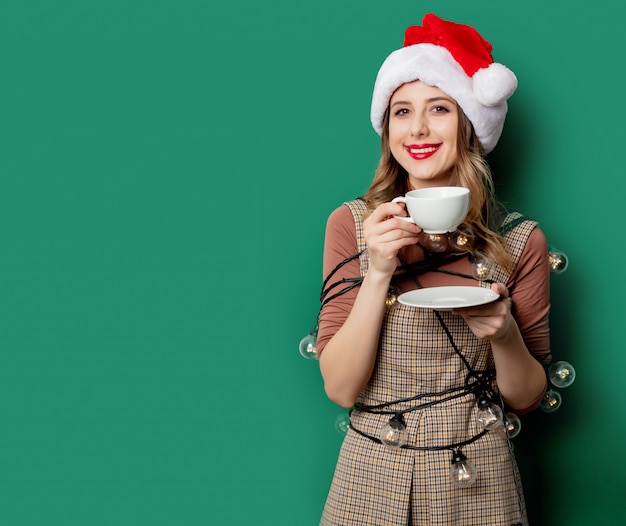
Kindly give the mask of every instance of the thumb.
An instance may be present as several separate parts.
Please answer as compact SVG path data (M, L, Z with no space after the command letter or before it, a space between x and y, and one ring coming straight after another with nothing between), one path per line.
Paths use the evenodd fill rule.
M494 283L491 285L491 289L495 292L500 295L501 298L508 298L509 296L509 292L506 286L502 283Z

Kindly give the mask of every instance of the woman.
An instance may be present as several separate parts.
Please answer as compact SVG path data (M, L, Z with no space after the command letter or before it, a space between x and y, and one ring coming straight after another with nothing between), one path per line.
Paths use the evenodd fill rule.
M517 470L499 410L520 414L537 408L547 386L544 367L550 360L548 319L549 307L549 272L546 240L536 223L516 213L505 213L495 200L490 172L483 156L494 148L502 131L508 99L518 85L514 74L491 58L491 45L472 27L449 22L428 13L421 25L407 28L404 46L385 59L375 82L371 114L373 126L382 137L382 155L374 180L364 197L344 204L330 215L325 240L323 303L320 313L317 352L326 392L332 401L351 410L351 424L343 444L321 523L325 525L503 525L526 524L525 508ZM450 236L425 235L418 226L393 216L407 216L404 204L391 201L409 190L437 186L462 186L471 189L470 209L463 224ZM398 303L397 295L416 289L446 285L490 287L500 298L489 303L445 312Z

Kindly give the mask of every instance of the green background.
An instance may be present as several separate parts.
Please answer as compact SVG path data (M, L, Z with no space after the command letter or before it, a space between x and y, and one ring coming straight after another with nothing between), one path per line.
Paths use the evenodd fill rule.
M369 125L369 104L374 77L385 55L401 45L403 30L428 11L475 26L495 45L494 57L515 71L520 81L499 147L489 156L503 200L539 220L550 242L570 256L568 272L553 277L553 353L573 363L579 374L557 413L528 415L515 444L524 478L532 525L621 525L626 511L623 322L623 248L625 109L622 84L625 8L617 2L404 1L214 2L197 0L3 1L0 5L0 240L0 524L8 526L161 525L316 525L319 519L341 441L333 423L343 411L325 398L317 364L300 357L297 344L313 325L318 308L324 223L332 209L366 189L378 159L378 138Z

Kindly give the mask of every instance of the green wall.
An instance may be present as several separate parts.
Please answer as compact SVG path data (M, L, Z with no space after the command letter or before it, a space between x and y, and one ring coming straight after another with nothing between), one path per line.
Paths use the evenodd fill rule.
M368 122L373 77L385 56L401 44L404 26L419 22L426 11L476 26L495 45L495 58L516 71L520 82L501 143L490 157L503 199L539 220L549 240L570 256L568 272L553 277L553 355L571 361L579 374L558 413L529 415L515 444L522 467L533 525L622 525L626 505L624 445L622 299L625 291L621 275L625 118L622 83L625 7L605 0L588 5L566 2L436 1L223 2L195 0L3 1L0 7L0 223L0 524L10 526L317 525L341 440L333 425L341 409L326 399L316 362L303 360L296 347L317 316L324 223L331 209L365 190L377 161L378 139Z

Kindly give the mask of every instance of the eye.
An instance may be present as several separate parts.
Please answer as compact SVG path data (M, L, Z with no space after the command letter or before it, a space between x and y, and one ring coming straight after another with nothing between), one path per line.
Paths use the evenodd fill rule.
M448 113L449 111L447 107L439 105L432 107L433 114L434 113Z
M394 116L396 116L400 117L406 115L408 115L409 111L409 109L405 108L400 108L394 112Z

